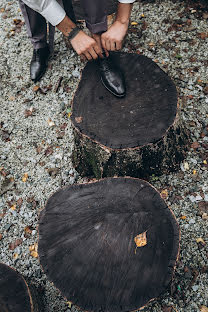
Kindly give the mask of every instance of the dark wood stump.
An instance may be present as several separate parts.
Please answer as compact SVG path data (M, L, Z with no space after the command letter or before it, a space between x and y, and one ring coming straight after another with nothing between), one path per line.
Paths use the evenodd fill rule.
M92 176L97 178L109 176L132 176L145 178L152 174L157 175L178 169L180 162L184 159L189 141L189 135L180 117L180 105L177 101L177 94L176 87L166 73L162 71L158 65L150 59L142 55L122 53L112 53L113 61L120 66L125 75L127 90L127 96L123 99L118 99L107 91L101 83L98 68L96 62L88 62L82 73L82 77L73 100L72 123L74 128L75 144L73 155L73 163L78 172L83 176Z
M37 293L33 285L29 287L22 275L10 267L0 262L0 312L38 312L40 311L37 297Z
M131 178L109 178L95 182L70 186L58 191L49 199L45 208L41 213L39 224L39 240L38 251L41 264L47 276L62 293L65 297L83 310L96 311L132 311L140 308L147 304L150 300L160 295L170 283L178 254L179 244L179 227L173 214L159 194L149 183L139 179Z

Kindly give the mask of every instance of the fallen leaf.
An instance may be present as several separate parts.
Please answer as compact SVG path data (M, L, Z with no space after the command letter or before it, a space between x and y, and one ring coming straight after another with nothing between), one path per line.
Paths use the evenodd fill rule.
M44 156L48 156L52 154L53 154L53 147L52 146L48 146L50 147L46 147L48 148L46 149L44 154L46 155Z
M3 237L1 233L0 236L0 241L1 241Z
M179 217L183 220L185 220L187 217L183 215L184 216Z
M72 306L72 302L68 301L66 303L68 306L70 310Z
M134 238L134 241L136 245L135 253L136 255L136 250L138 247L142 247L146 245L147 245L147 240L146 233L147 231L144 232L138 235Z
M75 117L75 121L78 123L81 123L83 121L83 117L79 116L81 117Z
M189 166L188 162L184 162L184 168L185 170L189 170Z
M23 235L27 238L32 234L32 230L33 230L32 226L26 226L24 229L25 234Z
M138 25L138 23L136 22L131 22L131 25L136 26L134 25Z
M36 92L40 89L40 86L37 85L33 87L33 91Z
M194 168L193 173L195 176L197 172Z
M15 241L9 244L9 248L10 250L14 250L17 246L22 245L20 244L24 241L21 239L16 239Z
M169 190L166 189L162 190L160 194L163 199L167 199L168 197L168 191Z
M197 244L198 243L203 243L201 244L206 245L205 241L200 237L196 239Z
M200 147L199 143L195 141L195 143L194 141L191 145L191 148L196 149Z
M11 206L10 209L14 210L12 211L16 210L16 205L15 204Z
M31 251L30 255L35 258L38 258L38 253L35 251Z
M25 182L27 181L28 177L28 173L25 173L22 178L22 181Z
M16 253L14 253L13 258L16 259L18 258L18 254Z
M55 126L55 123L50 119L46 122L48 122L49 127L51 127Z

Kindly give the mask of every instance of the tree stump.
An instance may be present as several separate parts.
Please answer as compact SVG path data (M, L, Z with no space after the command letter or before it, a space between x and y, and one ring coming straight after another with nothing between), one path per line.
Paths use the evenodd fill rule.
M160 295L170 283L178 254L179 244L179 227L173 214L159 194L148 182L134 178L108 178L95 182L70 186L58 191L49 199L45 208L41 213L39 224L39 239L38 250L40 262L47 276L67 299L85 311L131 311L141 308L154 298Z
M177 101L177 94L176 87L166 73L152 60L142 55L134 54L113 52L112 57L114 62L121 68L125 75L127 94L125 98L119 99L106 90L101 82L98 67L96 61L88 62L82 73L81 79L72 102L72 114L71 118L74 130L75 144L73 155L73 163L78 172L83 176L90 176L98 178L110 176L129 176L145 178L152 174L158 175L177 170L181 161L184 159L189 141L189 134L180 117L180 105Z
M37 294L34 287L33 288L31 284L29 287L22 275L10 267L0 262L0 312L37 312L41 311L38 304L37 300Z

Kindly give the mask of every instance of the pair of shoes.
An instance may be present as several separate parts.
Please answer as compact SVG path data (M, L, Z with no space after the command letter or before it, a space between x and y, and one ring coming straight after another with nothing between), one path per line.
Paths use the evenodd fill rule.
M98 61L99 68L101 77L101 80L106 89L116 96L116 97L123 98L126 94L126 89L125 82L123 74L119 68L113 62L110 56L106 57L105 53L103 53L103 58L99 58Z
M48 60L50 55L50 51L48 46L46 46L46 47L38 49L34 49L32 59L30 65L30 76L32 81L36 82L40 80L45 73L48 65Z

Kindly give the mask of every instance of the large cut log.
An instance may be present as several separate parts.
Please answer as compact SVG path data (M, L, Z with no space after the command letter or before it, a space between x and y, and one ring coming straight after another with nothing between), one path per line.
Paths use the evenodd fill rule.
M96 61L88 62L82 73L81 79L72 102L72 123L74 128L75 144L73 155L73 163L78 172L83 176L92 176L97 178L116 175L121 176L147 177L152 174L159 174L177 170L181 161L184 159L189 141L189 135L180 116L180 105L177 99L177 93L175 85L164 71L152 60L142 55L116 52L111 54L114 61L124 73L126 82L127 92L126 98L121 99L117 98L105 89L101 82Z
M35 289L31 284L29 287L22 275L10 267L0 262L0 312L38 312L42 311L40 306L40 302L38 303L37 291Z
M39 224L39 239L38 250L40 262L48 278L61 292L67 299L85 311L131 311L141 308L154 298L160 295L170 283L178 254L179 244L179 228L174 216L157 191L149 183L139 179L131 178L108 178L95 182L70 186L58 191L49 199L45 208L41 213Z

